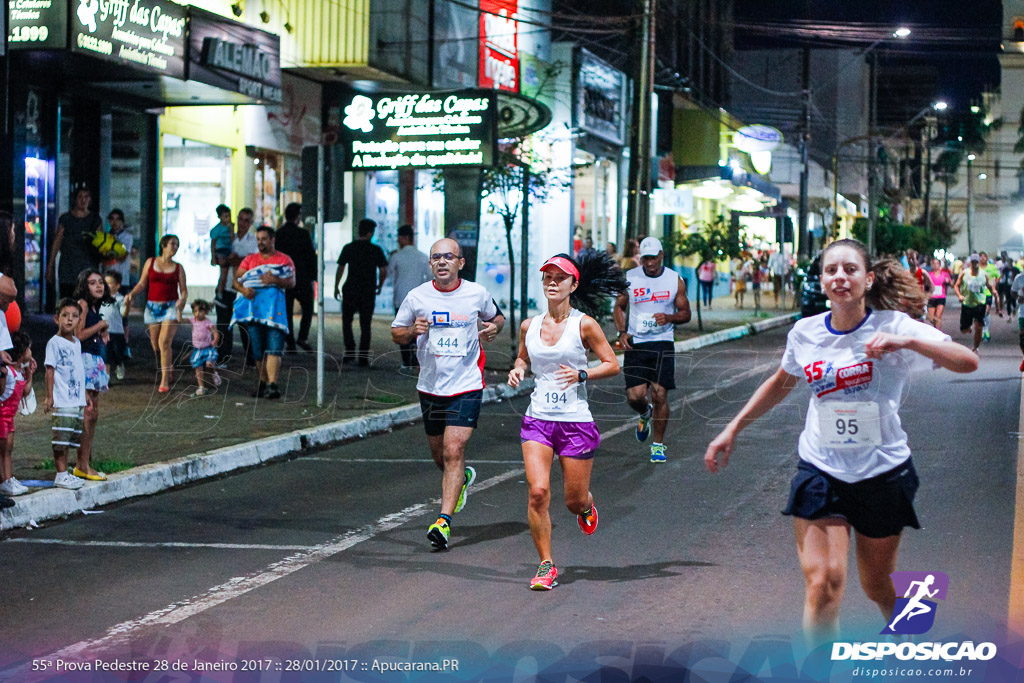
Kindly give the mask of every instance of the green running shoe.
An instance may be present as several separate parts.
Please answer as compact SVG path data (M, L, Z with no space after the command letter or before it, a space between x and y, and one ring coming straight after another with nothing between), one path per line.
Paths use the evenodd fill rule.
M436 550L443 550L447 549L450 535L450 528L447 522L442 518L438 518L436 522L429 527L427 537Z
M474 468L470 466L466 466L465 471L465 480L459 496L458 500L454 509L454 513L460 512L465 506L468 496L468 488L475 482L476 472Z

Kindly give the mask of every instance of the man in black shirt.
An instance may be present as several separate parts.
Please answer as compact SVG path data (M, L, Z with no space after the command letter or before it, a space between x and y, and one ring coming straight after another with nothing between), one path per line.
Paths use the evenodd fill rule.
M345 348L344 363L351 363L357 358L353 328L353 318L358 312L360 321L360 338L358 358L360 367L368 367L372 317L375 303L375 298L380 292L386 277L387 259L382 249L371 242L376 226L375 221L363 218L358 225L358 238L345 246L339 256L334 288L335 297L342 300L343 329ZM350 272L339 295L339 287L347 265Z
M301 226L301 204L291 203L285 207L284 215L286 222L276 233L276 249L290 257L295 264L295 287L286 291L286 309L288 316L289 333L286 342L288 350L294 351L297 345L308 352L313 348L307 343L313 312L313 283L317 281L317 253L309 232ZM301 317L298 339L294 336L293 310L295 301L300 303Z

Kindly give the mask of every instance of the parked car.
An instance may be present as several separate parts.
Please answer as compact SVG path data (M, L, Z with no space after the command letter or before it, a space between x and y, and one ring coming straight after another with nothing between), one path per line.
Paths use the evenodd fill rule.
M819 314L830 310L830 302L822 289L820 277L820 254L811 263L805 275L801 291L801 316L805 318Z

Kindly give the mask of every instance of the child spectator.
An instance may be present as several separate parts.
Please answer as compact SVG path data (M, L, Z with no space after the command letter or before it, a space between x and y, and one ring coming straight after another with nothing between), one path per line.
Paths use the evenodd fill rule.
M204 371L210 372L214 387L220 387L221 379L216 369L216 364L218 359L217 346L219 339L219 334L215 329L214 322L208 317L212 307L211 303L202 299L195 299L192 303L193 318L192 323L192 341L194 349L191 355L191 365L195 369L198 388L191 397L200 397L208 394L204 382Z
M121 312L124 302L124 295L120 292L122 280L122 274L117 271L108 271L104 277L113 300L100 306L99 313L102 319L108 323L109 340L106 347L107 354L106 361L108 368L113 368L116 379L123 380L125 376L125 360L127 356L127 337Z
M36 363L32 357L30 337L22 331L12 335L13 348L10 353L15 363L4 367L5 375L0 383L3 387L0 397L0 483L0 494L19 496L30 490L13 476L12 458L14 434L14 416L18 411L21 398L31 385L32 376L36 368Z
M105 360L107 340L109 340L108 323L101 318L99 311L101 304L113 302L103 275L99 271L86 269L80 273L75 293L82 313L76 335L81 343L81 351L85 375L85 384L87 403L84 413L84 423L78 455L78 466L71 472L78 477L94 481L106 481L106 475L90 467L93 439L98 418L98 408L99 393L108 391L109 381Z
M79 450L78 465L88 467L88 463L82 461L81 440L84 421L84 409L87 404L85 384L85 371L82 358L81 343L75 335L83 312L74 298L66 297L58 301L55 317L59 332L47 342L44 362L45 368L46 398L44 404L44 413L53 413L52 424L52 446L56 472L53 486L73 490L83 487L82 481L67 471L69 447Z
M230 267L229 259L232 253L232 245L234 234L230 208L222 204L215 208L219 221L210 231L211 243L211 265L220 266L220 275L215 291L215 300L218 306L227 307L227 303L223 296L227 284Z

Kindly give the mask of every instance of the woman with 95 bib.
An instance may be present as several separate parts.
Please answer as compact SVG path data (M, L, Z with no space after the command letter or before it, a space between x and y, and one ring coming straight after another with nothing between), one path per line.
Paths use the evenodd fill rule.
M759 387L741 411L710 444L705 455L705 466L713 473L727 466L738 432L783 400L799 381L807 382L812 394L798 448L799 461L785 513L794 517L798 556L806 583L802 625L812 643L838 636L840 602L845 588L851 527L856 535L856 555L862 589L889 620L896 598L889 575L896 569L897 552L903 527L920 528L912 503L918 482L898 413L902 393L912 366L941 367L964 374L978 368L977 356L939 330L911 318L920 316L925 306L924 294L912 275L891 259L872 264L866 247L856 239L834 241L821 255L821 283L831 303L831 312L798 321L789 333L780 369Z
M536 385L521 428L522 449L529 488L528 517L532 539L542 562L529 585L532 590L551 590L557 583L557 571L551 555L550 472L554 456L558 455L563 474L566 507L575 515L582 533L589 535L597 531L598 515L589 487L594 453L601 441L588 406L586 382L618 375L620 367L614 353L598 323L580 310L596 311L602 296L614 296L627 286L620 271L606 254L588 252L577 262L562 253L548 259L541 268L544 294L548 303L548 312L522 322L518 357L507 381L513 387L519 386L529 366L536 377ZM594 351L602 363L588 371L587 350Z

